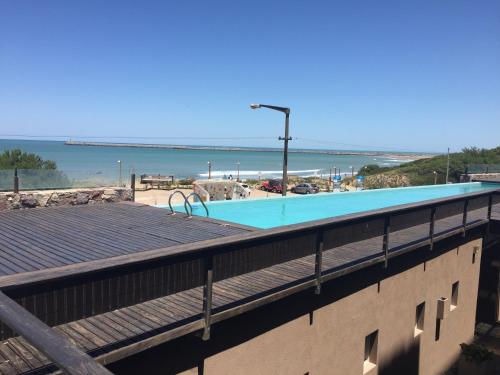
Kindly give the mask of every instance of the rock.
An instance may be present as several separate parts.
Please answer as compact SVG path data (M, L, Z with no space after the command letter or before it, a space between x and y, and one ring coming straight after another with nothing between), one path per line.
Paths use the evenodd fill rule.
M22 207L32 208L37 207L38 203L37 199L32 195L30 194L31 195L26 195L21 197L21 203Z
M78 193L77 192L76 197L73 201L73 204L78 205L86 204L89 202L90 198L88 194L86 193Z
M22 193L15 194L10 192L6 193L0 193L0 212L13 209L40 207L78 205L91 204L113 202L128 201L132 200L132 193L131 189L126 188L110 189L112 188L104 189L88 189L77 191L56 191L51 193L43 191L28 194Z
M17 194L13 196L8 197L10 209L17 209L21 208L21 198L19 194Z
M12 197L2 196L0 196L0 212L8 209L11 203L10 202L12 201Z
M38 206L43 207L47 206L47 204L50 198L50 195L46 194L36 194L35 196Z
M85 192L90 195L90 199L94 200L95 199L99 198L103 193L103 191L101 190L93 190L95 191L91 191Z
M101 197L102 200L108 202L113 202L115 200L115 196L113 195L111 195L103 194Z

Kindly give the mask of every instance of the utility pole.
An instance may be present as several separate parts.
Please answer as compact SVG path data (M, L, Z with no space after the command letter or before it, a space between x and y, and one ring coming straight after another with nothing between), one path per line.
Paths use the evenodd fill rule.
M283 137L280 136L278 139L284 141L283 166L282 189L282 196L286 196L287 190L287 184L288 176L287 178L288 160L288 142L293 139L289 135L289 122L290 108L263 104L251 104L250 107L251 109L266 108L274 110L281 112L285 114L285 136Z

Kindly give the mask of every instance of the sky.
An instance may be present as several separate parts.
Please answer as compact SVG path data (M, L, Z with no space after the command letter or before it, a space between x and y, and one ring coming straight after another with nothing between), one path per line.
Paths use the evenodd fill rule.
M0 138L33 136L48 139L72 138L113 141L281 147L277 137L283 134L284 114L266 109L250 110L249 103L263 103L290 107L291 148L367 149L445 152L447 147L457 150L467 146L494 147L500 145L500 6L499 0L339 1L110 1L0 0Z

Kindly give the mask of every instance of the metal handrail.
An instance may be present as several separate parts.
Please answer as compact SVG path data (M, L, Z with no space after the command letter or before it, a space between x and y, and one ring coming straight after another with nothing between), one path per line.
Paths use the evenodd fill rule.
M192 216L192 207L188 200L187 199L186 195L181 191L180 190L176 190L175 192L170 195L168 202L169 207L171 211L170 215L175 215L175 212L172 207L171 201L173 196L178 193L181 194L184 199L184 205L186 212L186 213L189 217ZM187 205L191 209L188 211Z
M194 196L198 198L198 199L202 204L205 209L206 213L206 217L209 217L209 213L208 209L206 205L199 194L195 192L191 192L191 193L187 195L186 200L188 203L189 205L188 199L192 196ZM191 208L191 213L192 211L192 206L190 206Z

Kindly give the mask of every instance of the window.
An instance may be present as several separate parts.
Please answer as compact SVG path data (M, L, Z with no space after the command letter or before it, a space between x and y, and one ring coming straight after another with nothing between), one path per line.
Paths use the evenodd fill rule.
M441 319L436 319L436 326L435 337L435 341L438 341L440 337L441 325Z
M458 281L454 283L453 282L452 289L451 300L450 307L450 311L454 310L458 305L458 297L459 287L459 283Z
M479 252L479 246L474 246L473 248L472 259L472 263L474 264L476 260L476 256Z
M415 321L414 336L416 337L422 333L424 329L424 325L425 307L425 302L421 302L416 308L416 316Z
M365 341L364 364L364 369L363 373L365 374L375 367L377 362L377 353L378 333L378 329L365 337Z

